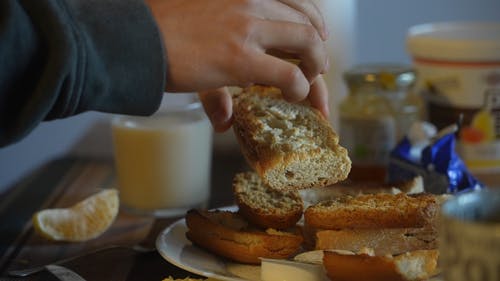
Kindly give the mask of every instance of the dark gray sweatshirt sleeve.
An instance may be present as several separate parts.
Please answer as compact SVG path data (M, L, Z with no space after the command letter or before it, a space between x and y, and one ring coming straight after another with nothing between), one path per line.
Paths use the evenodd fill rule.
M25 136L42 121L65 117L92 110L104 112L143 115L152 114L158 108L165 86L166 62L160 33L148 8L142 0L0 0L0 147L17 141Z

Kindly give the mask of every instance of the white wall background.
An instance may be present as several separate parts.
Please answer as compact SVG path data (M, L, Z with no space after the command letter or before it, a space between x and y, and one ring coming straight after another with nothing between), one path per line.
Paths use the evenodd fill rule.
M340 17L345 17L346 13L355 15L354 20L342 30L348 30L352 27L354 34L341 34L337 36L332 33L332 41L340 39L354 41L353 46L346 42L332 43L336 46L349 46L344 58L335 58L332 66L335 67L335 59L340 68L344 68L352 64L371 62L395 62L410 63L410 59L405 49L405 37L407 29L412 25L428 22L458 20L477 20L500 21L500 0L495 0L346 0L322 0L326 6L324 11L332 25ZM110 135L107 121L110 115L95 113L87 113L62 120L46 122L34 130L29 136L18 143L5 148L0 148L0 192L15 184L20 178L49 160L68 154L73 154L106 157L111 155ZM335 5L341 5L340 11L335 9ZM342 54L337 49L333 54ZM340 87L337 85L328 85L331 87ZM351 5L345 3L351 1Z
M417 24L442 21L495 21L500 22L500 0L357 0L357 7L356 56L356 62L410 62L410 57L406 54L405 43L405 36L409 27Z

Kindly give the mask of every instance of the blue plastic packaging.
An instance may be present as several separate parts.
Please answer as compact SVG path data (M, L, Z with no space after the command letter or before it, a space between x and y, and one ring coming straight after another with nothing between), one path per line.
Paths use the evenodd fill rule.
M424 187L426 192L438 194L447 193L456 193L480 189L484 187L469 171L455 150L456 142L455 134L456 128L450 127L442 131L426 146L420 152L420 156L416 158L410 141L406 136L391 152L388 170L388 181L392 183L409 180L417 176L422 176L424 183Z

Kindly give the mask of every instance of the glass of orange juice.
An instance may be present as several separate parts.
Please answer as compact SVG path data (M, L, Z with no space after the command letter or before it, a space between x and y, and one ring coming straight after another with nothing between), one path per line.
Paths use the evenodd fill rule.
M189 208L207 207L210 194L210 185L212 142L212 129L208 119L204 112L196 94L176 94L166 93L164 97L160 109L154 114L148 117L128 116L123 115L115 117L112 122L112 129L117 179L120 195L121 205L126 211L163 217L183 215Z

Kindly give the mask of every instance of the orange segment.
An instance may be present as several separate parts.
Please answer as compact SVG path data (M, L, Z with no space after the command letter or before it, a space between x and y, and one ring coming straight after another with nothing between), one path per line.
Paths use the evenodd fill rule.
M51 209L42 210L36 213L33 217L33 224L36 231L41 235L51 240L62 241L85 241L99 236L109 228L115 219L119 209L119 201L117 189L105 189L89 197L69 208Z

